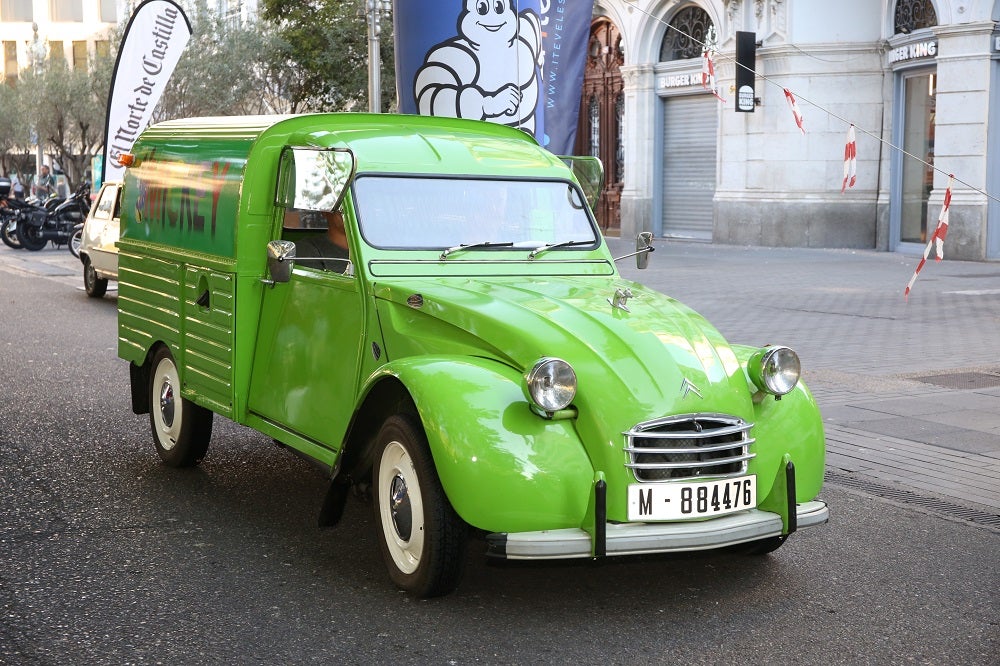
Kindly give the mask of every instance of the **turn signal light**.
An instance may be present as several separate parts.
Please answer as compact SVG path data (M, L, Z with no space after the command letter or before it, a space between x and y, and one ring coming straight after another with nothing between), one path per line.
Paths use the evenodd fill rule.
M118 157L119 164L125 167L129 167L133 165L135 160L135 156L130 153L121 153Z

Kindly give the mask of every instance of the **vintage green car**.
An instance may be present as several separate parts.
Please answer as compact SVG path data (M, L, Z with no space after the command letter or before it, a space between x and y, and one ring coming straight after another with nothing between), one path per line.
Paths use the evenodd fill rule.
M729 344L703 317L664 295L621 277L588 204L600 190L594 161L555 157L518 129L474 121L393 115L319 114L302 116L193 119L154 124L137 139L124 180L119 248L119 356L129 361L133 411L148 415L156 448L168 466L195 465L206 455L214 413L248 425L319 463L329 472L330 488L320 518L324 525L338 522L351 486L371 493L384 561L394 583L420 597L446 594L459 583L471 535L483 535L488 556L513 559L586 558L744 546L755 553L773 551L796 529L827 522L827 506L817 499L824 472L824 433L816 403L800 381L797 354L783 346L748 347ZM651 234L639 235L634 261L647 261Z

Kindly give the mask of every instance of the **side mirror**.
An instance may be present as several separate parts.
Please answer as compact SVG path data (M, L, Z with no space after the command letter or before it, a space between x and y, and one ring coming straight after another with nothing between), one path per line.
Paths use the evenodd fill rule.
M638 234L636 240L636 264L638 269L646 269L649 261L649 254L655 250L652 245L653 241L653 232L645 231Z
M267 245L267 263L270 279L261 280L266 284L273 286L278 283L287 283L290 279L291 273L296 255L296 248L293 242L285 240L272 240Z

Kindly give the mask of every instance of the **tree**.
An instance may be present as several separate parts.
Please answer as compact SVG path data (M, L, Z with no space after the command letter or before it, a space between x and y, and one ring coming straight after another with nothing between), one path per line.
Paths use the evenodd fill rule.
M107 90L107 81L101 82L90 72L70 69L62 59L48 59L42 66L23 72L21 81L17 88L23 108L32 110L26 117L36 135L53 155L72 183L80 182L89 166L90 158L103 143L106 97L99 94L100 89Z
M280 50L274 55L295 72L286 93L292 108L307 110L366 110L368 106L368 49L366 19L361 13L362 0L262 0L261 15L274 23L281 38ZM388 111L395 100L391 21L384 21L380 38L382 96L382 111Z

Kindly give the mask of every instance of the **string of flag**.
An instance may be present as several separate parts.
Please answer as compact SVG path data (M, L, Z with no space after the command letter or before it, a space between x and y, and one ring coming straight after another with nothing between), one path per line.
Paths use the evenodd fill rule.
M924 250L923 255L904 291L904 299L908 299L909 294L920 272L923 268L930 254L933 247L936 251L935 261L941 261L943 257L943 245L947 233L949 221L949 210L951 201L954 176L950 174L942 208L938 220L937 225Z
M793 94L788 88L783 88L784 95L790 107L796 124L802 135L805 135L804 123L804 119Z
M942 215L924 255L904 293L907 297L914 281L925 263L932 243L938 247L938 261L943 255L943 244L947 229L947 212L950 205L952 186L956 182L988 199L1000 203L999 197L969 183L884 138L879 134L855 125L852 121L809 99L801 96L796 97L792 91L769 77L728 57L736 67L741 67L771 85L781 88L792 112L795 123L801 133L805 134L804 119L798 104L799 100L807 103L849 126L847 143L845 147L843 192L857 183L857 149L856 130L906 157L922 164L934 172L949 175ZM714 74L714 63L711 46L678 28L636 4L629 3L631 7L702 47L703 51L702 76L702 85L721 100L726 101L716 92L717 86Z
M702 56L702 87L712 93L719 101L723 102L727 101L719 94L716 82L713 58L712 53L709 49L705 49Z
M844 168L842 190L843 194L847 188L853 188L856 183L857 161L856 131L852 123L848 129L847 140L845 147Z

